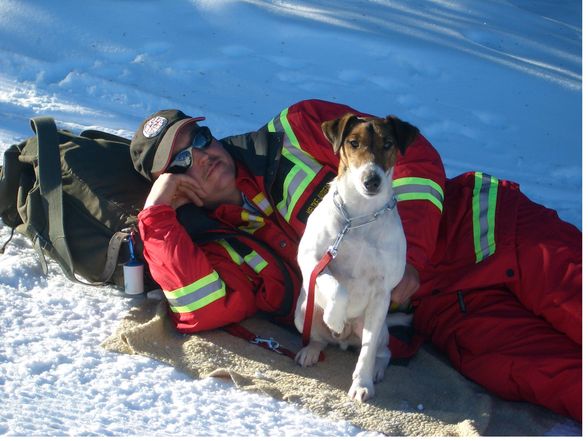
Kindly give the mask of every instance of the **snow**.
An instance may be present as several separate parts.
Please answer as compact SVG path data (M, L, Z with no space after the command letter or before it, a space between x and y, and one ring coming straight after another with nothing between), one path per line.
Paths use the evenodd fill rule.
M28 119L36 115L54 115L60 126L75 131L92 127L129 137L147 115L162 108L179 108L191 115L203 115L217 137L258 129L283 108L306 97L342 102L376 115L395 114L419 127L443 156L448 176L479 169L518 182L529 197L558 211L563 219L582 227L582 137L581 133L582 87L582 6L579 0L288 0L187 0L179 1L87 0L1 0L0 13L0 152L31 134ZM293 405L244 392L215 379L195 381L169 367L146 358L113 354L98 347L136 300L118 297L116 290L71 284L52 263L48 279L43 276L36 256L24 238L15 236L0 259L0 435L93 435L314 436L373 435L347 423L321 419ZM549 435L580 434L579 425L551 429ZM7 241L11 230L0 223L0 243Z

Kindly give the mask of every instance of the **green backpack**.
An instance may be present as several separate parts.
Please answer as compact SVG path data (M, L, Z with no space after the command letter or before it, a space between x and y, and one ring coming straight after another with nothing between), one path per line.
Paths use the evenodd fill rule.
M36 135L5 151L3 164L0 168L0 215L5 225L28 237L39 254L43 271L47 274L46 254L55 259L69 279L93 285L113 284L124 289L123 265L133 257L142 262L142 245L136 230L136 217L143 205L151 185L134 170L129 151L130 140L95 130L87 130L77 136L57 128L52 118L41 117L30 120ZM145 285L147 289L156 287L145 266ZM80 275L87 281L79 280Z

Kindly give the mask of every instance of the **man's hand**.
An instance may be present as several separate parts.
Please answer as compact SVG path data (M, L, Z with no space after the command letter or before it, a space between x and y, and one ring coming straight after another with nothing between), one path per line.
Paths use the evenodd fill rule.
M418 272L414 266L407 262L406 265L404 274L398 285L392 290L391 297L391 302L403 306L409 303L412 296L420 287L420 278Z
M178 174L164 173L156 179L146 200L144 208L154 205L163 204L169 205L175 209L187 203L191 202L200 207L204 205L202 185L192 177L186 174Z

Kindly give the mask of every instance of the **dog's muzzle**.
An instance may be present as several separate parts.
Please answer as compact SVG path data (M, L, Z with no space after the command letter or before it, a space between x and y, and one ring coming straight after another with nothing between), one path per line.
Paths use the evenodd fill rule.
M374 195L378 193L380 189L382 183L382 179L380 175L374 170L370 170L364 178L363 181L363 185L368 195Z

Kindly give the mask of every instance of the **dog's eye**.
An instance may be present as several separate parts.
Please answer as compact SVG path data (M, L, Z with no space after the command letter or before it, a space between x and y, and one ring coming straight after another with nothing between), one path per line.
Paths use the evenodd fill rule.
M394 145L394 143L390 141L386 141L383 146L384 150L388 150L392 148Z
M352 148L354 148L354 149L359 147L359 142L356 140L350 140L348 141Z

